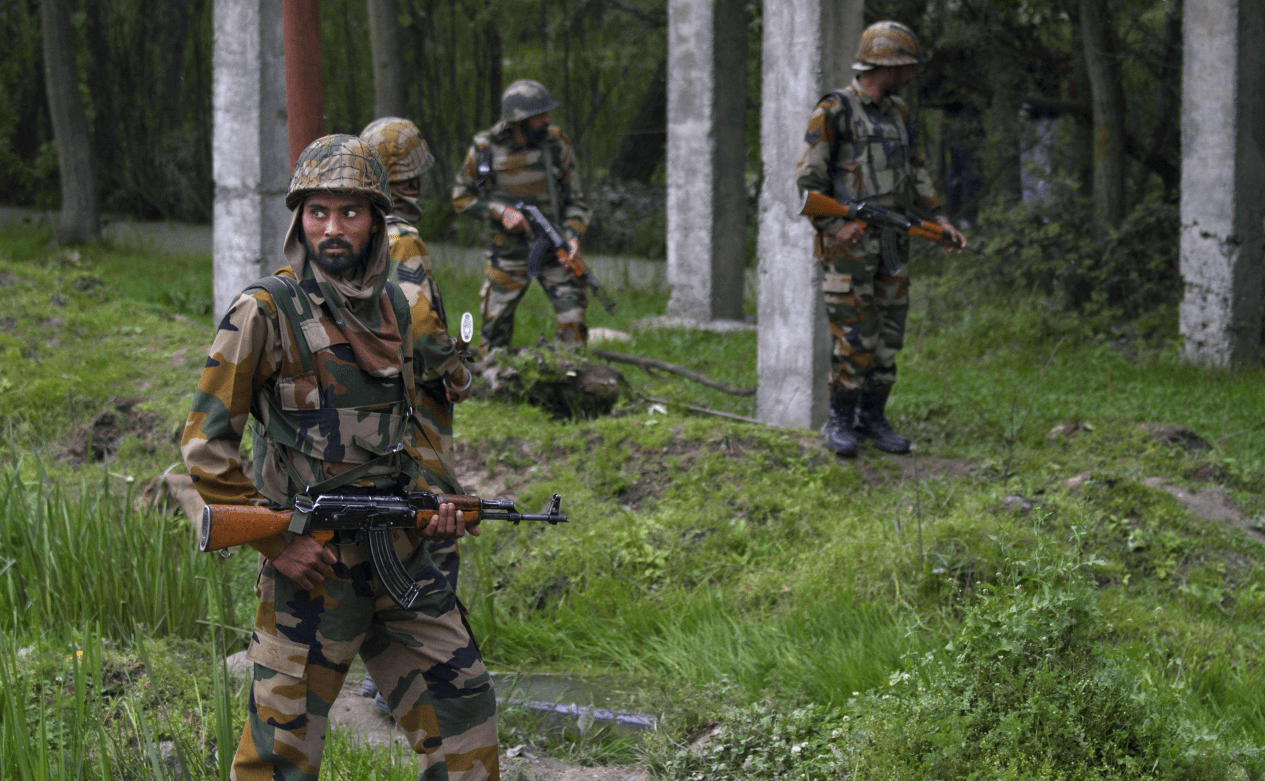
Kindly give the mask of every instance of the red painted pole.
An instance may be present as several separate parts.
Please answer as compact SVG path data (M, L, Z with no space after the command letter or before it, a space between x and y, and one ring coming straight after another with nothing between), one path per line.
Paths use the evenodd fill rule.
M288 141L292 168L303 150L313 141L325 135L319 0L282 0Z

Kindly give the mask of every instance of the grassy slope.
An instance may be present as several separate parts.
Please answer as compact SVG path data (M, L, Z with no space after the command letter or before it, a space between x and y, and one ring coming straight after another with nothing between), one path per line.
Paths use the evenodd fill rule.
M917 653L942 646L982 585L1001 581L1039 544L1101 556L1092 570L1113 644L1158 680L1179 682L1199 721L1224 727L1233 740L1265 744L1260 614L1265 598L1261 546L1225 523L1200 520L1144 480L1154 477L1191 489L1222 486L1250 520L1265 514L1265 400L1260 371L1197 370L1177 361L1170 334L1145 342L1104 338L1038 300L984 301L954 286L954 269L936 266L918 280L900 382L890 408L899 427L915 436L925 476L917 482L901 479L902 466L868 449L858 464L839 462L821 450L814 435L630 407L617 417L582 423L551 423L535 410L471 401L458 410L460 461L481 483L503 489L529 507L560 491L574 522L558 529L489 528L483 538L466 544L463 595L488 657L498 667L607 671L643 682L640 707L666 710L673 728L690 728L724 702L837 703L882 684ZM43 251L39 234L12 228L0 235L0 278L6 298L0 317L0 391L18 476L32 482L42 469L73 495L106 482L128 491L120 475L147 478L179 458L168 436L181 421L211 327L202 295L210 275L206 259L157 258L90 248L75 256ZM720 335L641 330L620 351L665 359L738 385L754 385L754 334ZM136 397L158 420L125 437L117 457L103 468L59 460L74 430L111 405L110 397ZM619 367L642 390L749 415L752 401ZM75 643L75 631L57 629L0 588L0 603L18 642ZM1212 452L1193 454L1159 444L1136 425L1150 422L1187 426L1215 442ZM639 317L663 312L663 298L622 292L618 317L594 309L590 324L627 329ZM241 555L228 562L233 622L243 626L250 613L251 562ZM520 311L518 344L553 330L544 297L534 289ZM437 270L451 311L477 310L477 281ZM1057 423L1089 423L1072 438L1048 443L1044 434ZM1026 515L1001 509L1006 495L1023 495L1036 504ZM190 586L212 575L205 562L188 566ZM205 625L183 624L178 633L205 639ZM1089 479L1073 491L1062 481L1087 471ZM176 281L173 296L154 281ZM182 546L178 523L167 536Z

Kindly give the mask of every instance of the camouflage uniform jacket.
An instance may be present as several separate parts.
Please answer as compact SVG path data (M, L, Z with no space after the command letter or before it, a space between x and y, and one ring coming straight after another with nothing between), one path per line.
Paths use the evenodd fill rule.
M298 219L297 213L286 253L293 263L275 273L298 283L277 287L291 297L284 308L300 312L298 324L285 315L265 281L249 286L230 306L211 345L183 434L181 452L199 493L208 504L272 504L285 507L301 487L317 484L379 459L409 438L416 419L410 313L400 289L382 280L379 294L359 304L360 320L337 321L309 264L302 263L302 279L295 275L292 242ZM433 477L447 472L434 449L406 446L401 455L374 463L356 484L390 488L402 472L425 488ZM248 477L239 449L249 415L255 417L254 468ZM377 352L362 346L367 343L356 324L362 321L378 324ZM279 536L255 545L271 559L280 553L286 544ZM387 270L387 242L375 237L375 263L383 276Z
M411 312L415 370L418 383L427 383L446 377L454 387L464 386L469 378L469 372L456 354L455 341L450 337L443 301L431 271L431 262L427 249L416 228L404 219L394 216L386 218L391 262L391 281L396 283L407 298Z
M863 198L880 207L899 209L929 219L943 221L939 199L919 152L915 123L907 105L898 96L887 96L876 102L855 79L848 87L831 93L822 98L809 120L802 154L796 169L796 182L800 190L820 192L842 202ZM814 218L814 228L828 235L834 235L846 222L839 218Z
M455 388L467 387L472 378L470 372L456 352L456 343L449 334L443 301L431 270L430 258L417 230L411 223L394 216L387 219L391 264L391 281L396 283L407 300L411 314L416 390L414 407L419 425L413 432L415 446L429 457L432 451L440 461L451 452L453 427L453 404L447 398L445 379ZM447 470L433 470L427 476L427 482L437 489L453 493L463 493L461 486Z
M565 238L579 238L584 234L590 219L590 211L584 200L574 151L567 136L555 126L549 126L546 138L539 146L515 146L511 127L502 122L476 136L457 175L452 197L455 211L487 221L489 227L490 257L494 265L507 265L512 268L524 267L531 247L527 234L505 234L499 221L502 211L520 201L537 206L553 221ZM490 156L491 172L487 181L481 181L478 172L480 157ZM546 172L546 156L552 159L552 172Z

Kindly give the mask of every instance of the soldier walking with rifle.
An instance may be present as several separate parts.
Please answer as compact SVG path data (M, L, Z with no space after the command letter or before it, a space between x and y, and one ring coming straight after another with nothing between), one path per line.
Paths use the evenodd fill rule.
M317 781L329 712L356 653L360 654L421 761L420 778L474 781L499 778L494 689L451 586L423 544L478 533L475 515L498 515L479 501L419 493L426 456L408 443L418 422L410 305L391 281L385 218L393 209L385 166L371 147L355 136L335 135L313 141L297 161L285 203L294 213L283 249L287 266L248 287L231 305L214 337L183 434L182 453L197 490L212 509L204 519L203 548L246 541L260 552L259 604L247 657L254 664L248 718L234 759L232 777L238 781ZM280 527L260 521L273 512L259 506L229 543L212 523L220 505L267 505L294 511ZM253 458L248 474L238 450L249 415L255 418Z
M509 85L502 95L500 120L489 129L476 135L456 178L452 199L455 210L487 223L489 235L487 278L482 289L481 350L509 346L512 338L515 311L529 285L528 261L532 246L531 227L517 203L538 207L567 242L568 251L558 258L551 252L540 267L539 280L556 313L556 339L562 344L582 344L588 339L585 312L588 300L578 242L588 226L590 211L584 200L574 151L567 136L551 122L550 112L560 105L539 82L521 79Z
M870 436L881 451L907 453L910 441L892 430L884 410L896 377L896 356L903 344L909 281L906 266L910 235L941 240L947 250L960 251L966 240L941 213L940 202L919 153L912 113L896 92L912 80L915 66L925 61L913 32L902 24L885 20L872 25L863 32L853 69L858 73L850 85L823 96L809 120L803 152L796 169L797 185L809 198L804 209L817 231L815 254L824 271L823 291L833 340L830 416L823 430L826 447L843 456L856 456L861 438ZM834 208L819 208L823 201Z

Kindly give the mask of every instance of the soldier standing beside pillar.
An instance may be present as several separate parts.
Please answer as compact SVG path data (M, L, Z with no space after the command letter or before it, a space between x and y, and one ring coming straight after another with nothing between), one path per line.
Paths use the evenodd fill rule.
M796 169L799 190L819 192L841 202L858 200L940 222L960 248L966 241L941 213L939 200L918 149L912 113L896 93L914 78L914 66L925 61L913 32L900 23L885 21L870 26L863 33L853 68L858 74L849 86L824 95L809 119L803 152ZM830 413L823 431L827 448L843 456L856 456L861 438L870 436L881 451L907 453L910 441L893 431L884 412L896 375L896 355L902 347L908 304L908 236L841 218L815 218L815 254L824 271L823 289L833 344Z

